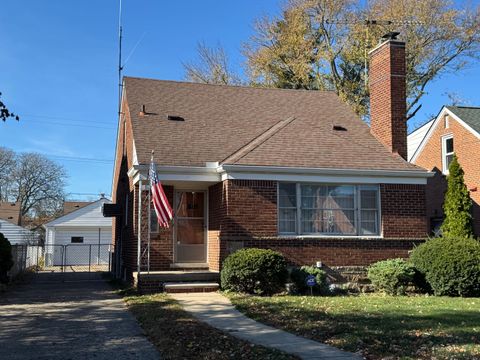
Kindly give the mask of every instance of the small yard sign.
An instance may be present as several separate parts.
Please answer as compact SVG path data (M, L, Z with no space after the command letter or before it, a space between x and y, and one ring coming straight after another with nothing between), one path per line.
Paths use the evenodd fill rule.
M316 278L314 275L308 275L306 279L306 285L310 287L310 292L312 296L313 294L313 286L317 285Z
M306 282L307 286L312 287L316 285L317 284L316 279L314 275L308 275L306 279Z

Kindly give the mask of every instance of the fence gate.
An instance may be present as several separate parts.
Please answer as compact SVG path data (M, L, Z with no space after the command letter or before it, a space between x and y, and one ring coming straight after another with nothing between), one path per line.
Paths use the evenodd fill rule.
M20 272L27 269L31 269L37 273L39 278L52 281L67 281L90 280L101 279L102 273L111 271L113 247L111 244L68 244L64 245L46 245L42 247L30 245L18 245L14 248L15 258L15 266L16 272Z

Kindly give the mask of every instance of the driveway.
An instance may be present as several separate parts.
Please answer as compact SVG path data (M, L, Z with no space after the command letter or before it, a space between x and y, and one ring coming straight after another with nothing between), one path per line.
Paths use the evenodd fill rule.
M135 319L128 311L122 299L113 293L108 284L102 280L76 281L60 282L56 277L62 274L37 274L31 283L19 286L9 293L0 294L0 359L72 359L112 359L116 360L131 359L160 359L155 347L147 340Z

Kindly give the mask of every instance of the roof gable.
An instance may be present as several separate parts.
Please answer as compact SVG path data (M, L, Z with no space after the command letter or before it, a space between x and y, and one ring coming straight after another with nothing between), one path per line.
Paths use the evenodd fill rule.
M446 108L455 115L462 120L472 128L475 131L480 135L480 107L476 107L454 106L447 106Z
M111 226L112 222L111 218L107 218L103 217L102 210L102 205L105 203L111 203L111 201L105 198L103 198L98 200L58 218L45 224L44 223L44 227L71 226L101 227L106 227Z
M480 139L480 133L471 126L461 118L457 114L450 109L453 108L461 108L459 107L447 106L443 106L433 123L429 122L423 126L427 125L431 123L423 138L413 154L409 160L411 163L415 163L416 160L421 153L440 122L447 113L455 120L461 125L468 130L475 136ZM478 109L478 113L480 116L480 108L470 108L473 109ZM416 130L410 135L412 135L421 128Z
M140 164L147 164L150 160L151 150L155 150L155 162L161 166L205 166L205 162L216 162L247 165L291 166L317 168L348 168L398 170L421 170L388 151L383 145L370 134L369 127L344 104L334 92L243 87L200 84L135 78L126 77L125 82L125 92L128 105L137 157ZM168 121L168 115L181 116L185 121ZM340 125L348 130L342 132L333 130L333 125ZM143 109L147 115L141 115Z

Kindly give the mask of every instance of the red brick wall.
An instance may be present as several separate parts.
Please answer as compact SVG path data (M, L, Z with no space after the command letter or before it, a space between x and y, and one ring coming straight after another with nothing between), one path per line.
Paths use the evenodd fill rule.
M387 184L381 184L380 187L382 223L383 233L384 238L423 238L427 236L426 202L425 189L425 185Z
M276 238L274 239L254 239L239 241L227 241L229 247L232 247L232 243L240 243L235 247L255 247L272 249L278 251L284 255L292 265L313 265L318 261L322 261L327 267L338 266L366 266L378 261L393 258L407 258L411 249L415 246L423 242L423 240L387 239L363 239L341 238L305 238L301 239L295 238Z
M167 229L163 228L159 228L159 233L151 233L150 262L150 271L171 270L170 266L173 262L173 226ZM164 186L164 191L170 204L173 204L174 190L173 186ZM144 221L148 224L148 213L146 210ZM145 236L147 236L147 232L144 232Z
M369 79L370 95L371 133L392 152L396 152L405 159L407 158L407 144L406 113L405 50L405 44L398 41L388 41L370 53Z
M219 271L220 269L220 264L221 252L221 244L220 239L221 227L224 222L227 213L226 206L226 190L225 192L226 182L222 182L211 186L208 190L208 235L207 256L210 270Z
M271 248L282 252L294 264L311 264L318 260L325 261L327 266L367 265L378 260L394 257L407 257L412 245L422 241L426 234L425 201L425 185L396 185L384 184L380 185L382 218L385 239L320 238L278 238L277 233L277 183L272 181L250 181L228 180L209 188L209 261L211 269L218 270L224 258L233 250L243 247L254 247Z
M427 212L429 219L432 217L443 216L443 208L444 193L446 189L446 179L442 172L442 136L453 134L454 143L454 151L465 173L464 179L474 204L473 209L475 234L480 237L480 162L475 154L480 154L480 140L458 122L450 116L448 129L446 126L443 118L433 132L429 140L414 163L428 170L436 171L435 177L429 180L427 188Z
M209 218L208 239L208 261L211 270L220 270L220 259L224 259L228 251L225 241L221 240L227 237L231 239L238 238L249 238L259 236L277 236L277 182L269 181L228 180L209 187L209 201L208 214Z
M131 240L135 238L134 230L131 224L135 223L135 211L128 211L128 222L126 227L124 218L125 212L126 196L129 195L129 199L128 203L129 209L133 209L136 204L135 200L137 195L132 182L128 177L127 173L133 162L133 137L128 105L125 98L122 106L124 114L119 123L119 127L115 160L115 170L113 182L112 197L113 202L121 205L123 209L121 218L112 218L112 243L115 245L113 259L113 266L117 275L123 276L126 269L131 269L136 263L136 252L133 247L135 243ZM122 265L117 260L118 253L122 260ZM122 239L122 246L120 246L120 239ZM127 271L127 277L129 277L128 273L132 271Z

